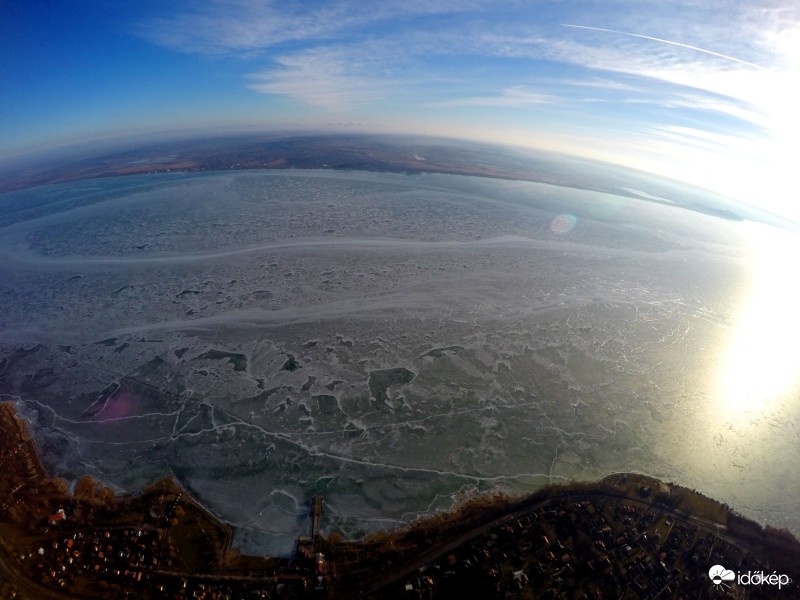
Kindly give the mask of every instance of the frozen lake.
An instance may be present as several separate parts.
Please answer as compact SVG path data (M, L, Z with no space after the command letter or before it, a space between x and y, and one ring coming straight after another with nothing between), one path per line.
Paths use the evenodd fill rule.
M44 187L0 196L0 388L31 420L50 471L69 478L88 472L122 490L134 490L170 470L215 513L238 528L235 542L248 552L287 552L307 527L307 504L314 493L326 496L326 527L356 537L450 505L462 494L499 487L521 493L555 480L592 479L620 470L639 471L695 488L758 520L800 533L800 398L792 360L777 376L758 362L731 352L747 327L800 334L790 327L747 325L759 292L782 282L763 279L765 256L753 248L764 228L623 196L542 184L446 175L412 175L317 171L281 171L134 176ZM789 352L770 338L750 341L760 357ZM748 370L757 383L734 403L732 386L744 390ZM787 380L766 393L758 377ZM798 321L787 306L779 324Z

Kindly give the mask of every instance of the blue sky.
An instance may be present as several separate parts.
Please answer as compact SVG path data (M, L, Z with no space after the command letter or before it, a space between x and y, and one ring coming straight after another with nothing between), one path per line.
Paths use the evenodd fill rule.
M791 189L800 123L800 4L792 0L580 1L398 0L367 1L215 0L197 2L142 0L137 2L0 0L0 158L72 142L144 133L194 129L307 129L423 133L540 147L621 163L703 185L796 218L800 217Z

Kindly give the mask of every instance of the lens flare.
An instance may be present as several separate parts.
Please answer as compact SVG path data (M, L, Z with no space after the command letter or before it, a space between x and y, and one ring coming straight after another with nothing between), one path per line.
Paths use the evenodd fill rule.
M574 215L569 213L565 213L557 216L552 220L549 227L552 233L563 234L567 233L573 229L577 222L577 217Z

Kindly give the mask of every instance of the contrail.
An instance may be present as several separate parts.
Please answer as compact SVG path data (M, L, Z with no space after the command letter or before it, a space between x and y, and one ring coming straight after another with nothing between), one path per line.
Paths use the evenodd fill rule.
M650 40L680 47L693 50L721 58L761 70L768 70L765 67L727 55L702 48L678 42L650 36L639 34L603 28L570 24L561 24L565 27L575 28L605 32L623 35Z

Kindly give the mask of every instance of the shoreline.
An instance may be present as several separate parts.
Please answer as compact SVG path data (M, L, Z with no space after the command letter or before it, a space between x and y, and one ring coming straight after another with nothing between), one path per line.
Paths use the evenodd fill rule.
M537 526L547 541L551 535L561 547L560 572L571 563L570 555L587 550L582 537L589 531L612 544L613 529L625 514L632 515L660 539L664 549L675 526L696 541L695 548L713 538L707 560L713 560L715 544L726 562L737 552L757 566L800 579L800 543L790 532L761 525L736 513L733 509L694 490L638 473L614 473L597 481L549 484L529 495L513 496L501 491L469 495L451 509L420 517L404 527L374 532L357 541L345 541L335 532L322 536L319 527L324 520L324 499L315 495L310 508L311 532L297 539L296 553L290 558L248 555L231 546L234 528L216 517L171 475L159 479L136 493L120 494L87 476L80 477L71 491L66 481L47 476L25 420L17 416L13 403L0 401L0 453L8 463L9 477L0 484L0 538L0 582L35 598L111 598L123 591L136 591L148 599L160 590L233 586L242 590L287 590L290 598L305 597L310 586L342 598L365 597L384 598L404 580L469 550L479 544L492 548L499 535L518 555L542 553L547 559L536 563L541 571L556 558L549 540L542 549L531 548L528 531ZM623 570L632 559L613 552L597 539L598 557L609 563L605 570ZM652 547L625 533L616 545L645 554ZM99 549L105 544L119 557L111 562ZM428 576L429 581L449 582L443 571ZM489 577L493 571L471 566L480 577ZM79 565L69 580L58 574L73 571L72 565ZM670 555L687 569L679 552ZM564 530L565 518L574 523ZM598 532L596 523L608 523ZM111 568L120 562L129 568Z

